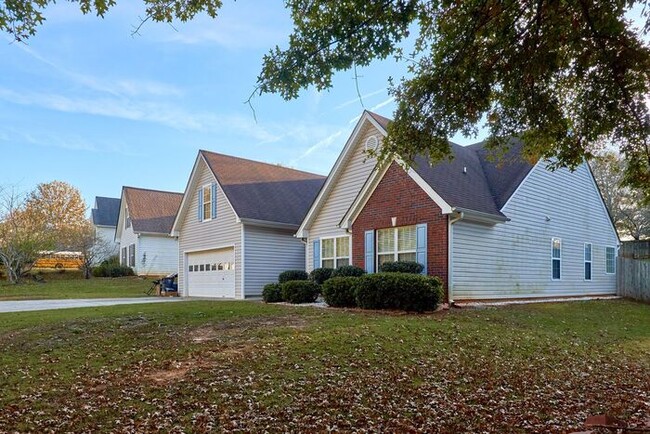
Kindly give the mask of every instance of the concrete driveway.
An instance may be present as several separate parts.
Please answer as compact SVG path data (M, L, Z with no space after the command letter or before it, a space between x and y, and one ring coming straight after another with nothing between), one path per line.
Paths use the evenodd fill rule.
M92 299L64 299L4 301L0 301L0 313L60 309L88 307L96 307L131 304L160 303L179 302L183 300L182 298L172 297L144 297L140 298L114 298Z

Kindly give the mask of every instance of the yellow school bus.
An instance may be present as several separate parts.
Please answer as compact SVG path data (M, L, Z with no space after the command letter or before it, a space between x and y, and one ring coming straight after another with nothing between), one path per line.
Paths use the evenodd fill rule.
M83 262L83 256L80 252L60 251L43 251L45 252L40 252L39 257L34 264L34 268L57 269L79 269Z

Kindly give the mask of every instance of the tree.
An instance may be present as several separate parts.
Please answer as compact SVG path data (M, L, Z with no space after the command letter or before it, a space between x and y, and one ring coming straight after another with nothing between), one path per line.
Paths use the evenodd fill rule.
M383 161L396 154L407 160L422 152L434 162L451 155L448 139L458 133L476 135L482 124L489 133L488 146L502 150L511 136L520 136L526 144L525 151L531 159L546 158L550 169L561 167L573 168L597 154L604 143L615 143L626 160L624 183L643 192L644 200L650 203L650 116L647 100L650 89L650 47L643 39L650 31L650 0L606 2L595 0L461 0L385 0L369 1L285 0L295 25L287 48L274 47L264 58L257 91L278 93L286 99L296 98L301 90L313 86L318 90L331 88L333 73L392 56L410 64L409 75L390 87L398 106L379 157ZM0 6L0 27L20 40L32 35L44 18L41 11L54 0L9 1ZM215 18L221 0L172 1L144 0L148 11L143 21L189 20L202 11ZM81 11L102 16L115 2L111 0L80 0ZM624 15L635 6L643 6L644 28L638 30ZM400 45L417 29L413 51L405 55Z
M82 263L80 268L86 279L90 278L93 266L109 257L113 250L112 241L104 238L98 235L94 227L90 221L86 220L83 225L74 232L71 238L71 247L82 254Z
M616 153L607 152L593 159L591 167L602 194L605 203L620 235L628 235L636 240L645 239L650 239L650 207L642 204L642 192L637 189L631 188L623 185L623 181L625 169L625 163Z

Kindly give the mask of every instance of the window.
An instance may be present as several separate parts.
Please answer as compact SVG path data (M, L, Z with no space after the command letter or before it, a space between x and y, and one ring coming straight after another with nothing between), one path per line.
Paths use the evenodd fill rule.
M129 252L129 265L130 267L134 267L135 265L135 255L136 257L135 250L135 244L132 244L128 246Z
M560 238L552 238L552 279L557 280L561 279L561 248L562 244Z
M614 274L616 271L616 252L614 247L606 247L606 273L609 274Z
M584 280L592 280L592 243L584 243Z
M203 206L203 221L211 220L212 216L212 189L211 185L207 185L202 188L203 202L202 200Z
M378 265L388 262L401 261L410 261L414 262L417 260L416 249L416 225L395 228L381 229L377 231L377 259Z
M347 265L350 265L350 236L345 236L341 237L321 239L321 267L326 268L336 268Z
M123 247L121 250L121 265L126 266L127 266L127 247Z

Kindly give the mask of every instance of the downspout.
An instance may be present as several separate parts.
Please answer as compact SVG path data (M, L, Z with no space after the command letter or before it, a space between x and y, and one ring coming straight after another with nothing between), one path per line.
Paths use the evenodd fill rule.
M453 293L453 233L452 225L457 222L464 218L464 212L460 212L455 218L448 218L448 298L449 306L452 306L454 304Z

